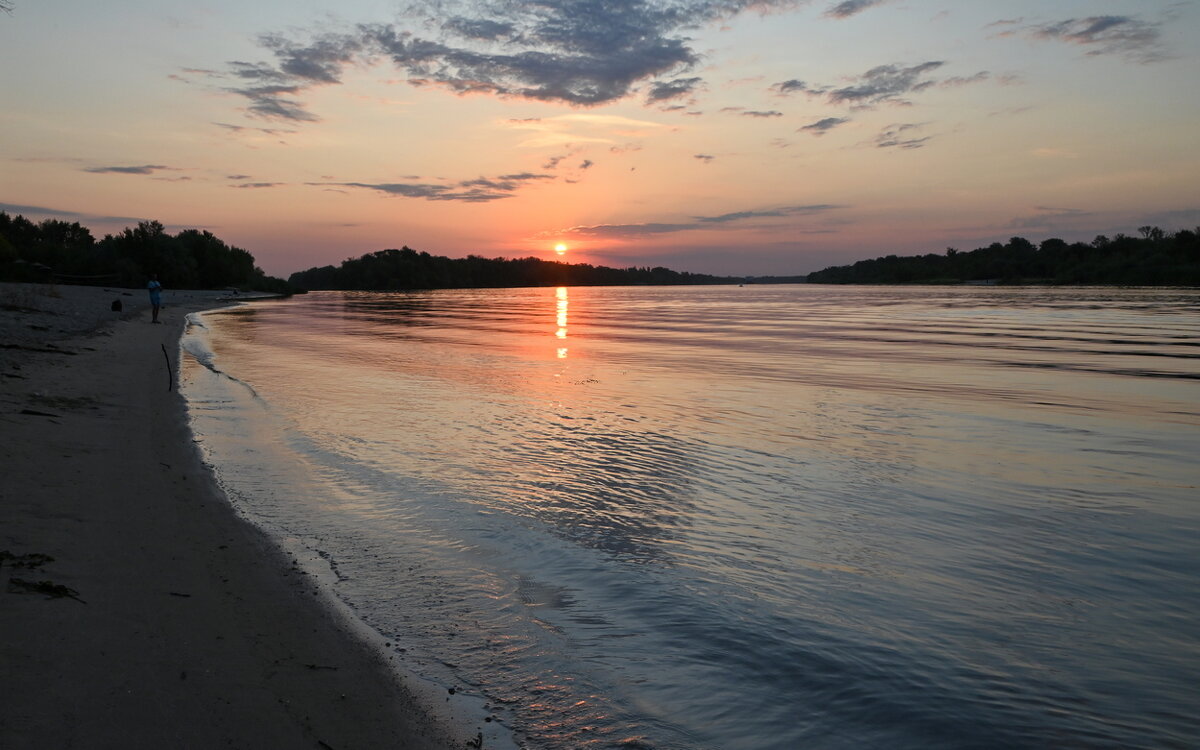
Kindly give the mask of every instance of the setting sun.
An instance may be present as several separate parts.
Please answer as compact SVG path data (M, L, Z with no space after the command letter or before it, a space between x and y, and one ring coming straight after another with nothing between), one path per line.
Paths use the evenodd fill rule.
M560 243L554 246L554 251L559 255L564 255L567 251L567 247L564 243Z

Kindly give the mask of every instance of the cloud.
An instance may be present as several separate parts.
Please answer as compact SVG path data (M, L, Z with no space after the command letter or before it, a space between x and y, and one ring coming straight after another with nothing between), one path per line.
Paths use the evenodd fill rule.
M294 134L298 132L296 129L272 128L251 127L233 124L218 122L214 122L217 126L235 133L260 133L271 136Z
M251 183L242 183L230 185L230 187L237 188L250 189L271 188L280 186L286 183L270 182L255 182Z
M698 225L691 223L676 224L660 223L578 226L551 233L557 236L565 235L610 238L632 238L658 234L673 233L695 229Z
M987 81L992 77L990 71L981 71L973 75L964 77L957 76L944 79L937 84L939 88L952 88ZM1006 76L1004 81L1009 80Z
M945 65L943 61L931 61L907 67L896 65L882 65L871 69L861 76L857 84L828 91L828 98L831 103L856 105L861 104L872 105L890 101L899 101L901 96L921 91L935 84L932 80L923 80L925 75Z
M784 113L772 110L770 111L764 111L748 110L740 113L743 116L759 118L767 118L782 117Z
M692 157L703 162L708 163L715 159L714 155L702 154L696 154Z
M798 79L791 79L776 84L771 87L779 93L784 94L798 92L809 92L808 86L805 82Z
M820 136L834 128L845 123L850 122L849 118L833 117L828 117L801 127L797 132L809 131L816 136Z
M922 148L933 136L916 137L914 132L924 127L924 124L915 123L889 125L875 138L875 145L879 148L890 148L911 149Z
M826 11L825 15L828 17L843 19L857 14L871 7L883 4L887 0L846 0L836 4Z
M0 211L28 216L38 216L93 223L131 225L147 220L139 217L108 216L91 214L81 212L38 206L3 203L0 203Z
M647 104L671 100L692 94L702 83L703 79L699 77L690 77L686 78L679 78L669 81L660 81L652 84L646 98Z
M302 99L303 92L316 86L339 84L347 67L389 62L415 86L439 86L461 95L474 93L583 106L605 104L625 98L643 81L686 73L701 60L687 32L752 10L760 12L793 7L795 0L675 0L667 4L656 0L567 0L563 2L515 3L504 0L446 2L410 5L405 12L410 24L363 23L341 31L288 35L272 32L261 36L258 43L275 58L270 62L231 61L225 71L187 71L192 74L241 82L225 89L249 100L248 114L256 117L301 122L319 120ZM652 84L647 94L649 104L687 95L703 83L698 77L677 77Z
M929 77L932 73L945 65L945 61L928 61L914 65L888 64L874 67L859 76L849 86L814 85L798 79L792 79L773 84L770 89L781 95L804 93L810 96L823 97L832 105L845 105L858 109L868 109L880 104L888 103L906 105L912 103L903 97L924 91L934 86L950 88L990 80L990 73L985 70L968 77L952 77L940 80Z
M472 19L460 17L453 17L442 25L444 29L467 39L473 39L495 41L511 37L516 29L510 24L487 19Z
M307 111L303 102L293 98L286 98L285 95L296 94L303 90L299 85L269 85L267 86L228 89L233 93L238 94L250 100L248 111L251 115L266 119L287 120L298 122L315 122L321 119Z
M832 204L813 204L809 205L795 206L767 210L734 212L711 217L695 217L697 221L708 224L715 223L725 223L749 219L794 216L799 215L809 215L837 209L843 207Z
M0 211L7 212L13 214L30 214L50 216L55 216L67 218L80 218L85 215L76 212L37 206L4 203L0 203Z
M733 212L714 216L700 216L692 217L693 221L680 223L665 223L611 224L573 227L544 233L545 236L582 236L615 239L632 239L646 236L667 234L713 228L718 226L766 218L782 218L798 216L810 216L845 207L832 204L814 204L773 209Z
M1119 55L1138 63L1149 63L1164 60L1167 56L1162 49L1160 24L1145 22L1129 16L1106 15L1067 19L1059 22L1028 26L1018 31L1002 32L1001 37L1019 33L1040 40L1058 41L1086 47L1088 56L1109 55Z
M100 174L122 174L149 175L159 171L177 171L177 169L168 166L160 165L143 165L139 166L109 166L85 168L83 171Z
M534 181L557 179L552 175L529 173L519 173L490 178L482 177L450 184L420 183L372 183L354 182L306 183L313 186L353 187L372 190L396 196L424 199L434 201L456 201L472 203L486 202L513 197L521 188Z

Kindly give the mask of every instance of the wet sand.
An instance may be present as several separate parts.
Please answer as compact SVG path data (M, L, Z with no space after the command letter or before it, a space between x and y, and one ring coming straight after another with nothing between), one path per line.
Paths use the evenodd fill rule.
M408 683L387 667L382 656L321 601L313 581L256 528L236 516L193 445L182 399L174 388L180 336L187 312L219 305L220 292L166 292L161 325L152 325L145 291L0 284L0 558L0 661L4 666L4 699L0 703L0 746L7 748L473 748L483 722L448 721L430 699L429 686ZM110 310L114 299L122 300L122 312Z

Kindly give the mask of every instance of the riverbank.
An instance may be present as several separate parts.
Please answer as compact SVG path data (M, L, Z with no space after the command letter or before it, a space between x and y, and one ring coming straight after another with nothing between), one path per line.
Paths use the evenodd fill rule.
M423 709L418 686L402 684L370 645L355 637L332 610L320 605L315 584L261 532L235 515L193 446L183 401L174 388L179 339L188 312L220 304L220 292L168 292L160 325L151 325L145 291L0 284L0 533L0 634L0 659L5 665L5 699L0 711L0 744L6 748L111 747L464 748L481 727L453 725Z

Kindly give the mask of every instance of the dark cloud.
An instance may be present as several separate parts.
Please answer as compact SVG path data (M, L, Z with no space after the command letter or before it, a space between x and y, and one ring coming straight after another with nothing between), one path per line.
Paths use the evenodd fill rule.
M82 170L90 173L105 174L111 173L116 174L150 175L160 171L175 171L175 168L162 165L142 165L140 166L108 166L87 168Z
M85 216L77 212L36 206L16 204L0 203L0 211L16 214L30 214L78 219Z
M931 61L907 67L896 65L882 65L871 69L861 76L855 85L829 90L828 95L831 104L872 105L892 101L899 101L901 96L921 91L935 84L923 77L944 65L944 61Z
M817 136L821 136L830 130L851 120L847 118L833 117L828 117L801 127L798 132L808 131Z
M706 163L711 162L715 158L713 155L703 154L696 154L692 157Z
M791 79L774 85L772 88L779 93L784 94L799 92L805 92L809 91L807 84L803 81L796 79Z
M767 118L782 117L784 113L772 110L770 111L764 111L748 110L740 113L744 116L759 118Z
M965 77L955 77L939 80L929 76L944 65L945 61L929 61L913 65L891 64L876 66L858 77L852 84L847 86L815 85L796 79L787 80L773 85L771 89L779 94L805 93L810 96L823 97L831 104L863 109L886 103L899 104L909 104L906 96L924 91L934 86L951 87L981 82L990 79L990 72L984 71Z
M225 72L204 76L232 78L246 83L225 89L249 100L251 116L300 122L317 120L299 97L312 86L338 84L345 69L354 64L370 65L389 60L414 85L439 85L459 94L478 93L587 106L619 101L644 81L685 73L700 60L686 32L701 25L733 17L746 11L790 7L793 0L572 0L557 2L517 3L500 0L469 4L449 1L429 5L441 18L421 17L431 11L415 4L406 13L416 31L393 24L360 24L347 31L303 35L263 34L259 43L275 57L272 63L233 62ZM648 102L665 101L691 93L703 83L698 77L676 77L651 84ZM471 13L454 12L453 7L471 7Z
M293 134L299 132L293 129L250 127L226 123L216 122L217 126L235 133L261 133L266 135L275 136Z
M845 207L831 204L814 204L802 206L793 206L775 209L736 212L706 217L702 216L692 217L693 221L685 223L655 223L579 226L551 233L555 236L572 235L612 238L632 238L689 231L700 229L710 229L716 226L762 218L774 218L813 215Z
M372 183L350 182L326 183L307 183L311 185L351 187L373 190L391 195L437 201L456 201L472 203L485 202L513 197L520 188L533 181L555 179L552 175L528 173L520 173L499 176L494 178L476 178L447 185L430 183Z
M516 30L513 25L488 19L474 19L462 17L454 17L443 24L443 29L465 39L472 39L494 41L511 38Z
M1105 15L1074 19L1026 27L1022 33L1037 39L1060 41L1085 46L1089 55L1120 55L1137 62L1147 63L1160 61L1167 58L1161 46L1160 24L1147 22L1128 16Z
M289 80L289 76L265 63L250 63L242 61L233 61L229 63L231 75L240 79L265 83L282 83ZM192 70L193 73L204 73L210 77L222 77L218 71L204 71Z
M283 185L285 183L271 182L247 182L231 185L230 187L248 189L273 188Z
M286 96L296 94L304 89L298 85L268 85L253 87L227 89L231 92L242 96L250 100L249 114L267 119L288 120L298 122L318 122L320 118L307 111L303 102Z
M991 77L990 71L981 71L973 75L964 77L957 76L944 79L937 84L941 88L950 88L988 81Z
M704 223L716 223L721 224L733 221L740 221L748 219L782 217L815 214L843 207L832 204L811 204L813 205L793 206L768 210L735 212L709 217L693 217L698 221Z
M845 0L844 2L840 2L830 8L825 14L827 17L842 18L846 18L859 13L868 8L879 5L887 1L885 0Z
M54 217L63 220L70 220L108 224L136 224L147 219L138 217L106 216L39 206L0 203L0 211L28 216Z
M690 77L686 78L679 78L669 81L660 81L652 84L646 98L648 104L674 99L692 94L702 83L703 79L699 77Z
M340 83L340 75L343 68L356 59L363 51L365 40L342 34L323 34L300 44L280 34L265 34L260 37L260 43L275 54L278 65L278 72L289 79L300 79L312 82L329 84Z
M586 159L579 164L579 169L586 170L593 166L594 162L590 160Z
M613 238L632 237L640 237L650 235L671 233L695 229L698 225L692 223L682 224L654 223L636 224L577 226L554 234Z
M925 124L915 123L907 123L905 124L893 124L884 129L875 139L875 145L879 148L890 148L911 149L922 148L933 136L918 136L916 132L923 128Z

